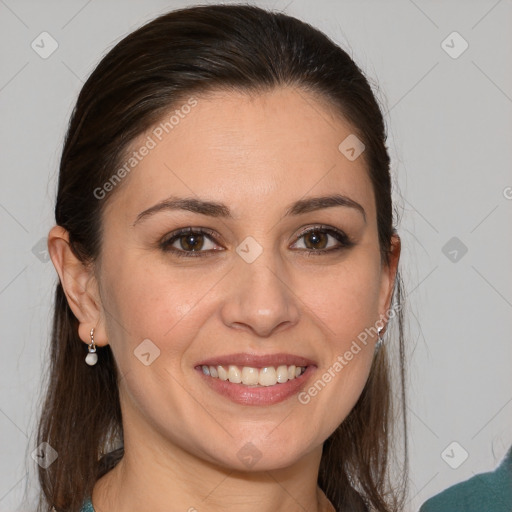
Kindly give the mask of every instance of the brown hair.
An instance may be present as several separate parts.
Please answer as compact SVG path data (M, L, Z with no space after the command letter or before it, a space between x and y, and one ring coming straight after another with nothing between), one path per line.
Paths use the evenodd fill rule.
M217 90L255 92L264 92L279 86L293 86L315 95L351 123L356 134L366 145L364 156L375 195L380 249L383 261L388 263L391 239L394 234L390 171L383 117L368 81L349 55L320 31L290 16L247 5L210 5L181 9L162 15L125 37L104 57L83 86L70 120L62 154L55 211L56 223L68 230L72 251L86 264L93 264L99 256L102 237L102 212L108 200L97 200L93 193L111 178L134 139L153 126L172 108L191 95ZM98 347L99 363L91 369L83 361L88 348L78 337L78 321L69 307L62 286L59 282L56 287L48 382L37 434L37 443L48 442L58 453L58 458L46 469L38 468L41 490L39 510L77 512L97 480L117 463L123 455L122 421L118 390L118 372L109 346ZM404 437L404 458L400 482L393 484L389 475L391 436L394 420L388 349L384 346L375 356L367 383L358 401L346 419L324 443L318 483L337 510L363 511L372 509L384 512L400 510L403 506L407 468L407 444ZM396 339L385 341L398 347L399 402L406 432L402 286L398 272L394 290L398 331Z

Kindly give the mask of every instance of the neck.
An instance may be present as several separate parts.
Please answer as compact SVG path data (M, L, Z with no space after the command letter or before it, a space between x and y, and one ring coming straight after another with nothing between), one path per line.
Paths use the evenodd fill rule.
M125 438L125 455L118 465L100 479L93 488L92 502L96 512L140 512L148 509L154 512L169 512L169 505L174 510L191 512L236 510L240 512L273 512L277 510L323 512L335 511L317 485L317 479L322 447L308 454L291 467L258 472L247 472L235 471L210 464L178 449L170 453L144 447L127 445Z

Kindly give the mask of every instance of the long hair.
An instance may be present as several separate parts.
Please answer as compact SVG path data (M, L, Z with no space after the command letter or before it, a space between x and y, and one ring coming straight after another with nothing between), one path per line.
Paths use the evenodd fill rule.
M95 194L119 169L133 140L159 122L165 114L194 95L221 90L228 91L265 92L280 86L293 86L313 95L348 122L365 145L364 159L373 188L376 205L379 243L382 261L388 263L394 227L389 155L386 146L386 130L382 114L368 81L349 55L323 33L308 24L290 16L247 5L208 5L175 10L153 20L125 37L105 55L82 88L70 120L61 158L55 214L56 223L68 231L72 250L84 264L93 264L99 255L102 238L101 215L109 199L122 187L122 182L102 201ZM38 511L77 512L99 478L117 464L123 455L123 433L116 364L109 345L98 348L100 362L92 371L83 361L88 348L78 337L78 322L67 302L62 286L58 282L55 292L54 315L46 393L42 406L37 433L37 443L46 442L58 452L58 458L47 468L37 468L41 490ZM402 284L398 271L394 289L397 335L387 334L386 344L375 355L367 382L359 399L346 419L324 443L318 483L337 510L392 512L402 509L406 489L407 445L404 434L403 463L397 482L392 482L389 471L393 429L399 412L403 412L401 424L406 432ZM388 343L396 348L398 392L393 391Z

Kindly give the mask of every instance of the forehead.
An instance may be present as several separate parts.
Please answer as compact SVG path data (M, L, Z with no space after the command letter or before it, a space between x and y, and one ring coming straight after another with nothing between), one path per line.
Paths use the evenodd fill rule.
M351 161L339 150L340 143L354 134L354 128L340 116L335 115L313 96L301 90L290 88L280 88L265 93L217 92L186 99L171 110L149 130L132 143L130 150L122 163L127 171L121 189L110 202L126 209L137 211L171 195L197 196L228 203L235 216L242 216L245 208L275 208L306 196L337 192L346 195L363 204L370 217L373 210L373 192L363 156Z

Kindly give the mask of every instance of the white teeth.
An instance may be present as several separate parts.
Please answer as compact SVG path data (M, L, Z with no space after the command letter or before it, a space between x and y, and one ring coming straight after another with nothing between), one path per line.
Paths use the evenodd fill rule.
M288 368L286 365L282 365L277 368L276 376L277 380L277 382L282 383L283 383L287 382L288 378Z
M243 367L242 372L242 383L246 385L257 385L258 383L259 375L259 371L257 368L247 367Z
M233 383L241 383L242 381L241 376L241 372L236 365L229 365L228 374L228 380Z
M224 381L228 380L232 383L240 383L250 386L271 386L285 383L298 377L305 372L307 367L291 365L280 365L276 367L271 366L262 368L246 367L239 367L235 365L221 366L209 366L203 365L202 370L204 374L213 378L218 378Z
M219 378L224 381L226 381L228 378L228 374L224 367L222 366L217 366L218 378Z
M268 386L275 385L277 382L276 370L272 367L262 368L259 372L259 376L258 383L263 386Z

